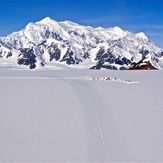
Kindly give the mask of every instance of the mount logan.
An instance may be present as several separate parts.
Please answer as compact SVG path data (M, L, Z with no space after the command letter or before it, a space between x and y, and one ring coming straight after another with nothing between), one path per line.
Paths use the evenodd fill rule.
M19 67L23 67L31 69L37 69L45 67L50 68L56 67L56 65L72 65L72 67L76 65L79 67L83 67L95 69L99 69L103 68L120 70L131 69L134 67L140 67L145 64L151 65L149 66L143 66L147 69L163 69L163 49L159 48L149 40L147 36L143 33L139 33L135 34L124 30L118 27L110 28L95 28L87 26L83 26L69 21L58 22L48 17L40 21L35 23L30 23L23 29L17 32L15 32L5 37L0 37L0 61L1 67L10 67L14 66Z

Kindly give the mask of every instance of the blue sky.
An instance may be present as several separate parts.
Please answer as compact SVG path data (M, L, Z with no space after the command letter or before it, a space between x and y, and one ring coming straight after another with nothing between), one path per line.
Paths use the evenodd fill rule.
M152 41L161 47L163 47L163 0L0 0L0 36L4 36L14 31L20 30L22 28L28 23L32 21L34 22L48 16L56 20L69 20L77 22L84 25L88 25L96 27L100 26L105 27L119 26L130 31L134 32L138 32L142 31L146 33Z

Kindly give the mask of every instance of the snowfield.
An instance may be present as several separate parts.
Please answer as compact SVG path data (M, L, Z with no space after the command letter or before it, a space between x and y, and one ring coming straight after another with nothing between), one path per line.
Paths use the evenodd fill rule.
M109 71L81 70L72 69L64 70L27 71L23 70L10 70L0 68L0 73L0 162L76 162L86 162L90 163L99 162L99 163L106 162L163 162L163 103L162 99L163 93L162 87L163 79L163 71ZM110 81L91 80L92 75L99 78L108 76L117 80Z

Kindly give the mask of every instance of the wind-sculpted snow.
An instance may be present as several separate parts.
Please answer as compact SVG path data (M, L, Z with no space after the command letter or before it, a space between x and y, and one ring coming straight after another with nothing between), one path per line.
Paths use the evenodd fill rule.
M0 99L0 162L70 162L82 162L87 163L102 162L163 162L162 152L163 150L163 124L162 93L163 71L109 71L81 70L58 70L34 71L14 70L0 69L0 91L1 89ZM95 77L100 80L91 80L91 77ZM102 80L107 78L111 80Z
M25 65L25 67L32 69L36 68L40 68L44 66L48 67L50 65L58 63L70 65L80 64L84 63L86 68L90 68L89 65L92 64L99 68L103 68L106 66L114 66L118 69L122 69L127 68L133 65L143 59L147 54L141 52L147 52L151 58L152 63L150 63L160 70L162 66L162 57L163 50L154 45L148 38L144 33L134 34L118 27L108 28L95 28L87 26L83 26L69 21L58 22L47 17L47 18L35 23L30 23L23 29L21 31L15 32L7 36L0 39L0 56L4 58L8 58L10 57L13 62L18 64L19 60L18 56L21 55L21 49L28 49L32 51L36 57L36 61L32 59L30 64L26 64L26 62L20 65ZM30 59L30 56L26 57ZM29 66L31 65L37 65L35 66Z

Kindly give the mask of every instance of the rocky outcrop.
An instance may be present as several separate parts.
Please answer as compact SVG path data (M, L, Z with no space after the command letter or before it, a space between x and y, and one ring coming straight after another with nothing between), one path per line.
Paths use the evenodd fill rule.
M129 70L159 70L149 61L145 61L143 58L142 60L131 67L129 67Z
M29 66L30 69L34 69L36 66L36 55L34 53L33 49L25 48L27 49L20 49L20 53L21 52L17 61L18 64L20 65L24 65Z

